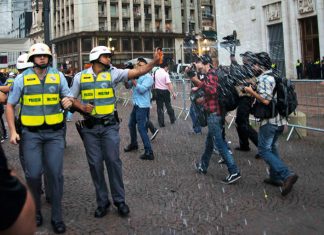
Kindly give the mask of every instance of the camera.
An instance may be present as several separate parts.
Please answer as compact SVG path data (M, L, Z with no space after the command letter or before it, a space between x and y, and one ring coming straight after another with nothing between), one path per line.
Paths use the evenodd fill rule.
M187 76L190 78L194 77L195 75L196 77L197 71L196 73L196 68L195 64L192 64L189 68L189 70L187 72Z

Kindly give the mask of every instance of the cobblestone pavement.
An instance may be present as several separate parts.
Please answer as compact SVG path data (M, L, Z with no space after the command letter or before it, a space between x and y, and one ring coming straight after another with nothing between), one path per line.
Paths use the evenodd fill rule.
M301 140L293 137L288 143L281 137L279 149L284 160L300 177L292 192L284 198L280 194L280 189L267 185L262 182L267 175L266 164L261 160L255 160L256 149L253 145L252 150L246 153L234 151L234 155L242 174L242 179L234 185L224 185L219 181L227 175L226 167L217 164L218 155L213 155L207 175L198 175L194 169L194 163L202 154L206 132L205 128L202 135L193 135L188 133L191 129L191 122L190 118L186 121L179 119L171 126L166 113L166 127L162 129L153 142L155 161L143 161L138 158L143 151L143 146L137 151L125 154L122 150L129 142L127 122L131 106L125 108L119 107L120 116L124 119L120 126L121 141L121 157L123 164L127 203L129 204L131 211L129 218L122 218L118 216L116 209L112 207L105 217L98 219L93 217L94 211L96 207L94 189L90 176L83 145L74 127L73 121L68 123L67 147L65 152L64 171L65 180L63 202L64 216L67 227L67 234L265 234L324 234L324 204L323 173L324 159L323 136L311 136ZM50 206L43 198L42 209L44 220L44 225L37 230L37 234L52 234L50 223ZM18 160L17 147L10 145L7 141L3 144L11 164L22 175L21 167ZM237 135L233 125L227 132L227 139L231 141L230 145L233 149L238 143ZM151 115L153 122L157 123L155 109ZM74 121L79 117L75 114Z

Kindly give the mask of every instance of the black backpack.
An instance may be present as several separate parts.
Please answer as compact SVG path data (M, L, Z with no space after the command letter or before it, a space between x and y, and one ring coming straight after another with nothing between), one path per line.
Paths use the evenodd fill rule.
M239 97L235 87L236 83L234 79L230 75L228 71L221 67L220 67L215 70L215 72L218 78L218 91L217 89L218 94L218 98L219 104L224 112L227 112L235 110L237 108L238 104Z
M275 74L271 74L275 79L276 85L274 91L277 95L276 104L276 108L279 114L284 117L287 118L291 113L295 112L296 109L298 105L297 94L296 94L294 85L292 84L291 80L284 78L281 77Z

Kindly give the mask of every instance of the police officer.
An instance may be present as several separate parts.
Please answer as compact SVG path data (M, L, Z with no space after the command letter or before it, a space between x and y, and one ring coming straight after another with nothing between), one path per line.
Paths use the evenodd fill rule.
M92 49L90 53L89 59L92 64L90 68L86 69L75 75L71 91L76 99L81 93L81 101L75 100L73 107L83 114L84 119L77 127L84 144L91 175L96 191L96 195L97 207L93 216L99 218L107 215L107 210L111 204L108 197L108 190L104 175L104 164L106 165L113 202L121 216L127 216L130 211L128 206L125 201L125 194L122 173L122 163L119 154L119 146L120 142L119 131L119 121L117 112L114 112L116 99L115 95L114 88L119 82L125 82L129 79L134 78L149 72L159 60L159 50L155 51L154 58L150 63L131 69L118 69L111 65L111 61L112 53L106 46L97 46Z
M48 46L42 43L38 43L31 46L28 55L28 62L34 62L34 67L26 70L16 78L12 90L9 94L7 109L7 118L10 131L10 142L14 144L18 143L20 139L20 135L16 132L14 121L14 109L20 98L22 98L20 116L22 125L23 151L25 163L25 169L26 179L34 198L36 206L36 220L37 226L41 226L43 221L41 211L40 190L42 169L46 169L48 177L51 194L52 209L51 216L51 223L55 233L64 233L66 228L62 218L62 212L61 203L63 191L63 176L62 172L63 164L64 139L63 132L63 117L62 106L65 109L70 107L74 99L70 98L71 94L63 74L48 65L53 56Z

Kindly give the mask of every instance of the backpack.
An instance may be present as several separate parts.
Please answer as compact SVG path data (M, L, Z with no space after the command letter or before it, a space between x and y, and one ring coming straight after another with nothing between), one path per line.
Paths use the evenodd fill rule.
M235 87L235 81L225 69L221 67L219 67L219 68L215 70L215 72L218 78L218 90L217 88L218 98L219 104L224 112L227 112L235 110L237 108L238 104L239 97L237 91Z
M252 107L251 112L256 118L266 119L275 117L279 113L282 117L287 118L291 113L295 111L298 105L297 97L294 86L290 80L281 77L274 73L270 73L269 75L274 77L276 84L273 92L273 96L277 95L276 99L272 99L269 105L265 105L258 101L256 101Z
M276 104L276 108L279 114L284 117L287 118L291 113L295 112L296 109L298 105L297 95L295 91L295 87L289 79L283 78L275 74L271 74L275 79L276 84L274 92L277 94Z

